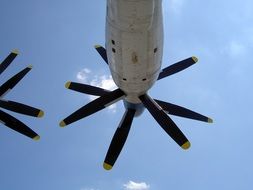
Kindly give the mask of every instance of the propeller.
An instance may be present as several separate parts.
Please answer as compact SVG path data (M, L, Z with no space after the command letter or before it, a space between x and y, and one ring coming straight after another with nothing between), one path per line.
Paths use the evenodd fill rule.
M105 158L104 163L103 165L104 169L108 170L112 169L112 168L118 157L126 141L128 134L130 130L133 119L136 111L133 109L126 109L125 113L113 137L108 151Z
M178 62L163 69L162 70L159 75L157 80L159 80L174 74L179 72L191 66L197 62L199 60L194 56L191 57L186 59Z
M3 84L0 87L0 108L6 109L11 111L30 116L37 117L41 117L45 114L42 110L20 103L13 101L3 99L3 98L10 90L16 86L19 81L32 69L32 66L28 66L12 77ZM1 110L0 111L0 120L3 124L12 129L22 134L35 140L39 140L40 138L38 134L36 133L23 123L17 119ZM0 74L8 67L18 54L18 50L13 50L7 57L0 65Z
M212 119L183 107L156 99L152 99L147 93L138 97L142 104L135 104L128 102L124 98L124 105L126 109L124 114L118 127L116 130L112 139L103 164L104 169L109 170L113 167L125 143L129 133L133 119L143 108L143 105L146 108L161 127L182 149L188 149L191 145L189 141L186 137L174 122L169 116L168 114L174 115L187 118L206 122L211 123ZM79 92L100 97L84 106L60 122L60 126L63 127L74 122L90 115L96 112L101 110L111 104L127 96L123 91L119 89L112 91L90 85L72 82L67 82L65 86L69 89ZM197 62L199 60L195 57L191 57L176 63L162 70L159 75L158 80L174 74L183 70L189 67ZM105 61L108 65L108 60L106 54L106 49L101 46L95 46L96 49L101 56Z
M172 139L180 146L184 149L188 149L190 147L190 143L188 140L180 130L177 126L156 102L150 97L146 94L139 97L145 107L147 108L150 113L159 124Z
M22 79L32 68L32 66L31 65L27 67L12 77L8 80L2 85L1 84L0 91L0 96L3 96L7 93Z
M6 100L0 100L0 107L11 111L25 115L36 117L42 117L44 114L45 113L41 110L24 104L12 101Z
M67 82L65 85L66 88L69 89L79 92L91 95L97 96L101 96L106 94L110 92L109 90L101 89L103 88L96 87L89 85L80 83L72 82Z
M211 118L207 117L196 112L190 110L186 108L173 104L159 100L156 100L155 98L155 100L162 108L164 110L169 114L173 115L187 118L195 120L197 120L205 122L211 123L214 121Z
M105 62L106 63L108 64L108 60L107 56L106 49L100 45L95 45L95 48L100 55L103 59Z
M3 124L12 129L24 135L33 139L34 140L39 140L40 138L40 136L28 127L23 123L17 119L10 115L6 113L1 110L0 111L0 120Z
M16 57L18 54L19 53L18 50L13 50L5 59L0 65L0 74L7 68Z
M119 100L125 95L124 92L119 89L117 89L113 91L98 98L84 106L79 109L70 115L60 122L60 126L63 127L90 115L103 109L118 101Z

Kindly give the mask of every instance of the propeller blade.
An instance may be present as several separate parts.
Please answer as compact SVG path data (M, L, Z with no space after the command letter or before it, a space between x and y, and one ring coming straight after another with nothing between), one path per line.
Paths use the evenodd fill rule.
M155 98L155 100L162 108L164 110L169 114L173 115L187 118L195 120L203 121L204 122L213 123L213 120L210 118L193 111L190 110L186 108L173 104L159 100L156 100Z
M40 138L40 136L28 127L23 123L12 116L0 110L0 122L1 122L8 127L24 135L33 139L34 140L39 140Z
M0 88L0 96L2 96L8 92L10 90L25 76L32 68L32 66L29 66L27 67L15 75L3 84Z
M0 74L7 68L16 57L18 54L18 50L13 50L5 59L0 65Z
M103 165L104 169L108 170L112 169L112 168L118 157L125 143L130 130L133 119L136 111L133 109L130 109L126 110L124 115L113 137L108 151L105 158L104 163Z
M31 116L36 117L42 117L44 114L45 113L41 110L24 104L12 101L0 100L0 107L1 107L8 110L16 112L22 114Z
M110 92L109 90L104 89L97 87L85 84L73 82L70 82L70 81L65 84L65 86L68 90L69 89L79 92L92 95L97 96L102 96Z
M161 71L157 80L159 80L168 76L172 75L181 71L189 67L197 62L198 60L195 56L191 57L176 63L165 68Z
M72 114L60 122L60 126L63 127L70 124L74 122L90 115L101 110L110 105L116 102L120 99L125 95L124 92L119 89L117 89L113 91L96 99L93 101L82 107Z
M165 131L179 146L184 149L188 149L190 147L190 143L186 137L172 120L162 109L153 99L146 94L139 97L139 98L154 118Z
M106 50L105 48L99 45L95 45L95 48L100 55L107 64L108 64L108 60Z

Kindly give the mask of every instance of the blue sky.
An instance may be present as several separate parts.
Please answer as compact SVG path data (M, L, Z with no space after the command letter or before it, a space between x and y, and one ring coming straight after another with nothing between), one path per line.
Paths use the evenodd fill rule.
M199 57L199 62L191 68L156 83L149 93L152 97L184 106L214 118L214 124L208 124L181 118L172 117L191 142L191 150L182 151L159 126L147 111L140 117L135 119L126 144L113 170L105 171L102 166L103 161L113 135L124 112L122 103L77 122L63 129L58 126L59 121L83 105L89 102L91 97L65 89L64 85L67 80L91 83L100 86L111 88L110 74L106 65L93 48L95 44L104 44L105 10L106 0L87 1L47 0L42 1L36 0L0 0L0 59L3 60L11 50L16 48L20 50L20 54L12 64L1 76L1 83L20 70L30 64L34 66L32 70L5 98L39 107L45 111L45 116L39 120L12 113L27 124L41 136L41 141L35 142L4 127L0 127L0 189L21 190L19 189L104 190L118 189L127 190L164 190L169 188L174 190L187 189L197 190L226 189L233 190L240 189L249 190L253 188L252 143L253 126L251 121L253 103L252 99L253 63L252 59L253 41L253 16L252 12L253 2L249 0L242 1L230 0L219 1L181 0L164 0L164 25L165 41L163 61L163 67L193 55Z

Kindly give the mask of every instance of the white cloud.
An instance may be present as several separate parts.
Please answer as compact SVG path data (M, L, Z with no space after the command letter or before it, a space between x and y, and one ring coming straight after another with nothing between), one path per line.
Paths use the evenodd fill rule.
M151 185L149 185L144 182L137 183L137 182L130 181L126 184L124 184L124 186L125 190L149 190L150 186Z
M246 47L241 43L236 41L231 41L227 48L227 50L230 56L239 56L243 55L246 51Z
M117 88L117 87L114 82L111 75L103 75L99 77L95 76L95 80L94 78L90 83L90 85L96 86L102 88L109 90L113 90Z
M83 82L87 82L88 75L92 72L88 69L86 68L83 69L77 73L76 77L78 81Z
M94 73L90 70L86 68L83 69L77 73L76 77L78 81L84 83L94 86L109 90L113 90L117 88L117 87L113 80L111 75L101 75L103 76L94 75ZM114 113L116 112L116 104L113 104L109 106L108 109ZM90 100L93 100L97 98L97 96L90 95L88 96Z

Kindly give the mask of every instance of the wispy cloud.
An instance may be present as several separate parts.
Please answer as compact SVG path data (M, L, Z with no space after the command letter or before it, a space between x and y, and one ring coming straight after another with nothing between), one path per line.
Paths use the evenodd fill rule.
M113 90L117 88L117 87L114 82L111 75L103 75L99 77L98 76L94 76L96 77L89 83L94 86L95 86L109 90Z
M150 185L149 185L144 182L136 183L138 182L129 181L128 183L123 185L125 189L126 190L148 190L150 189Z
M113 80L111 75L105 75L105 74L100 76L96 75L90 70L86 68L83 69L77 73L76 77L78 81L84 83L94 86L109 90L113 90L117 88L117 87ZM116 112L116 104L113 104L107 108L112 112ZM90 95L88 96L90 100L93 100L97 98L98 97Z
M244 44L237 41L231 41L228 45L226 49L228 54L233 57L239 56L243 55L246 51L246 48Z
M85 68L83 69L77 73L76 77L78 81L83 82L87 82L88 76L91 72L89 69Z

